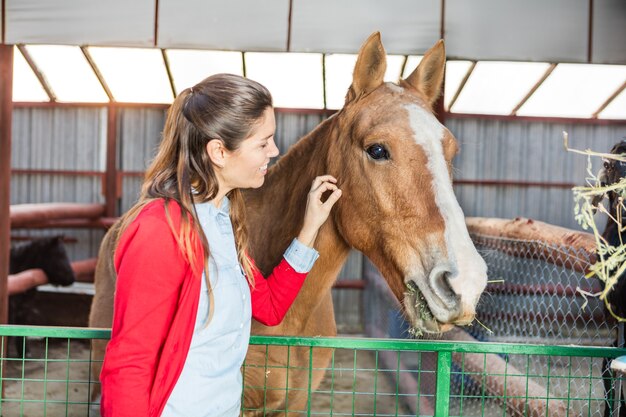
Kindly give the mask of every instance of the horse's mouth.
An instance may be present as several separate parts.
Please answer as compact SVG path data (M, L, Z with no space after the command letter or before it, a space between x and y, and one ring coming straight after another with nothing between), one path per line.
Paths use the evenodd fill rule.
M409 281L406 285L407 289L404 300L404 308L411 321L411 328L408 333L417 338L425 333L442 333L448 330L452 326L449 324L445 324L438 321L434 316L425 297L413 281Z

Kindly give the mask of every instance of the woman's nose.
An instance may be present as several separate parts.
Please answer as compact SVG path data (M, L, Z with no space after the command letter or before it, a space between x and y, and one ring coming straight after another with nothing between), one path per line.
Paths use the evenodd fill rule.
M268 156L271 157L275 157L279 155L279 150L276 145L274 140L272 138L271 142L271 146L270 144L268 151Z

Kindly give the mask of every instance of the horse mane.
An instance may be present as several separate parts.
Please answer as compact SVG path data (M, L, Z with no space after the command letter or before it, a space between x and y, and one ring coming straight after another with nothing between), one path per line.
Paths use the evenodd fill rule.
M248 223L255 225L249 232L251 239L251 254L261 271L266 275L278 263L285 249L300 230L307 202L307 195L314 178L319 175L326 174L326 157L330 139L332 141L333 115L299 140L269 168L264 185L258 189L247 189L245 194L248 216ZM271 215L272 212L280 212L282 216Z

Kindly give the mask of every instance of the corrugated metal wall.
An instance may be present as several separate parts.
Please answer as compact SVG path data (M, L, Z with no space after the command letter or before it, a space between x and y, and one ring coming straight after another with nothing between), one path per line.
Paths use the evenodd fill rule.
M158 109L124 109L119 113L118 132L118 168L122 171L144 171L156 154L165 121L166 111ZM143 177L139 176L124 176L122 184L122 194L120 212L125 212L137 201Z
M104 171L106 142L106 109L81 108L33 109L18 108L13 111L12 168L16 169L84 171ZM26 174L12 175L11 182L11 204L57 202L104 203L100 177L81 176ZM68 254L73 260L84 259L95 256L103 234L103 230L75 229L51 229L46 230L12 230L12 236L38 236L60 234L77 240L76 243L67 243Z
M459 119L449 118L445 124L460 142L461 150L455 161L455 180L501 180L585 184L587 157L564 150L562 132L568 131L570 146L579 150L590 149L599 152L608 152L616 142L626 137L626 125L600 126L587 124ZM463 184L454 186L457 196L466 216L511 218L522 216L573 229L580 229L573 217L573 194L569 188L556 188L508 186L480 186ZM601 166L600 158L593 158L593 169L596 173Z

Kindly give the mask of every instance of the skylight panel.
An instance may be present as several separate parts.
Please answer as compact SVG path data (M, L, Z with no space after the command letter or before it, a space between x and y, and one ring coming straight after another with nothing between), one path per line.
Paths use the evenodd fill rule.
M472 65L472 61L447 61L446 64L445 77L444 106L446 110L449 110L449 105Z
M407 78L417 67L423 58L423 56L419 55L408 55L406 63L402 76L403 79Z
M161 52L159 49L122 48L95 47L89 47L88 50L111 92L116 102L153 103L171 103L173 99L171 88Z
M49 97L36 76L17 47L14 47L13 78L13 102L46 102L51 101Z
M186 88L191 87L209 76L220 73L230 73L239 75L243 75L243 61L241 52L227 51L183 50L177 50L171 49L166 51L166 54L177 94Z
M558 117L589 118L626 80L626 66L614 65L570 64L559 64L537 90L519 110L516 115L529 116Z
M328 54L325 59L325 64L326 72L325 76L326 84L326 100L327 108L332 109L338 109L342 108L345 102L345 96L352 82L354 69L358 55L354 54ZM401 68L404 61L404 56L398 55L387 55L387 66L384 81L397 83L400 77Z
M30 45L25 48L45 78L51 89L59 102L108 102L109 100L103 88L79 47L73 46L49 45Z
M480 61L476 65L451 109L452 112L461 113L509 115L523 99L549 68L551 64L545 63L519 62L498 62Z
M401 77L402 66L406 58L402 55L387 55L387 67L384 79L385 82L390 82L397 83Z
M599 113L598 118L605 119L613 119L626 120L626 89L625 89L611 101L603 111Z
M330 54L325 56L325 71L326 93L326 106L330 109L341 109L345 102L345 97L348 89L352 83L354 67L358 56L354 54Z
M272 94L275 107L321 109L324 108L322 71L322 55L314 53L259 53L251 52L245 54L246 70L246 76L261 83L269 89Z

